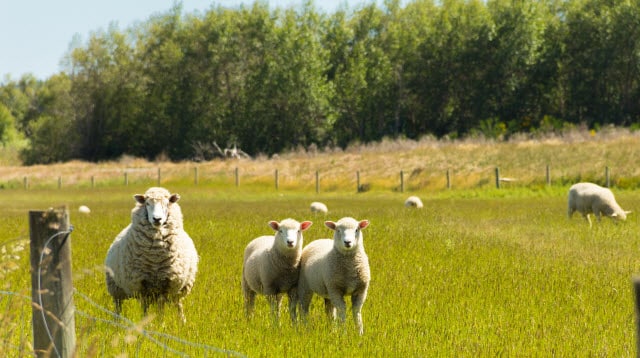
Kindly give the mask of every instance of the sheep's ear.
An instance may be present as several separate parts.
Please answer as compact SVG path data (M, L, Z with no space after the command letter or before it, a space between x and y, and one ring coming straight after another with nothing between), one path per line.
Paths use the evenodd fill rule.
M141 194L137 194L133 196L133 197L135 201L141 204L144 204L145 202L145 196Z
M616 213L612 213L614 214L611 214L612 219L613 218L618 217L618 214Z
M336 230L336 223L332 221L325 221L325 226L331 229L332 230Z
M312 222L310 221L303 221L300 225L300 230L303 231L307 230L312 224Z
M360 229L364 229L365 228L369 225L369 221L367 220L364 220L360 221L358 226L359 226Z
M629 214L633 212L631 211L625 211L625 214Z
M275 231L277 231L279 228L279 223L276 221L269 221L268 225Z
M174 203L178 202L180 199L180 195L178 194L174 194L169 198L169 202Z

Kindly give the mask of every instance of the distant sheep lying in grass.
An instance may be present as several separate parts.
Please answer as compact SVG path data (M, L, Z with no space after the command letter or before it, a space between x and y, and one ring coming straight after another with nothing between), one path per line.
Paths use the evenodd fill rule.
M568 197L568 216L570 219L575 211L580 212L587 221L591 227L592 223L589 217L590 212L594 214L599 222L601 218L601 214L614 219L621 220L626 220L626 215L631 211L624 211L617 203L611 190L592 183L578 183L571 186Z
M325 299L325 309L330 319L335 319L336 309L341 322L345 322L346 314L346 304L343 296L350 295L352 304L352 313L359 335L363 335L363 327L361 309L366 299L370 280L370 274L368 258L364 249L362 230L369 226L369 221L365 220L358 221L349 217L341 218L337 223L326 220L325 225L335 232L333 239L322 239L313 241L303 249L300 266L300 276L298 287L302 319L306 320L313 294L317 294Z
M258 237L250 242L245 249L244 254L242 277L242 289L245 306L245 311L248 318L252 317L256 294L265 294L270 304L274 320L277 324L279 317L279 312L282 299L284 293L288 294L290 315L293 322L296 322L297 285L299 274L299 266L303 243L303 237L302 232L306 230L313 224L309 221L304 221L300 223L292 219L286 219L279 222L270 220L269 225L276 233L275 235Z
M310 209L312 213L321 213L326 214L328 213L328 209L327 207L324 203L318 202L312 202L310 206Z
M164 188L152 187L143 194L134 195L136 205L131 213L131 222L115 239L108 251L105 264L107 268L106 280L108 292L114 298L116 313L120 314L122 301L129 298L135 298L141 300L145 315L150 304L157 302L161 311L165 301L176 302L180 319L186 322L183 310L182 300L191 290L194 284L199 258L191 238L183 229L183 215L177 202L181 197L177 194L172 194Z
M423 208L423 204L420 198L416 196L409 196L405 201L404 205L407 207L412 208L410 207L417 208Z

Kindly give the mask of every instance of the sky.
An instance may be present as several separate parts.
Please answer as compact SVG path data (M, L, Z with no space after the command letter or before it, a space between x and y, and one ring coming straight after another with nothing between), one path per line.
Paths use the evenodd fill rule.
M154 14L165 13L174 6L175 0L0 0L0 84L8 77L12 80L17 80L23 75L29 73L42 80L46 79L62 70L61 62L70 47L74 36L78 36L83 45L91 33L100 30L107 30L111 24L116 24L121 31L139 22L145 22ZM253 4L254 0L182 0L183 14L198 12L204 13L213 6L237 8L242 4L249 5ZM339 8L351 8L373 1L357 0L315 0L314 4L319 10L330 13ZM300 6L304 0L268 0L269 6L286 8Z

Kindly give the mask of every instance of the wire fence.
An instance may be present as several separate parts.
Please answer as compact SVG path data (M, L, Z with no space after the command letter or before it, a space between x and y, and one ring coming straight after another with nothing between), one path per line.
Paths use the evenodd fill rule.
M110 318L97 317L85 311L77 309L73 310L76 317L96 323L102 323L117 331L128 332L134 331L149 342L158 347L158 351L182 357L187 357L191 355L185 351L186 347L198 350L198 357L205 357L211 354L221 354L234 357L247 357L239 352L189 340L176 336L144 328L142 325L112 311L98 303L88 295L74 288L73 293L74 298L80 299L90 307L105 314ZM52 252L48 247L57 236L70 234L73 228L67 231L61 231L48 238L42 248L37 271L37 289L35 293L37 298L35 302L33 298L22 293L8 290L0 290L0 296L14 297L29 303L39 311L47 334L52 344L51 357L63 357L55 343L52 332L54 328L49 326L44 316L51 317L52 313L44 309L42 295L47 292L43 287L41 267L43 263ZM12 254L13 248L9 248L10 244L15 244L19 251L23 251L23 245L27 244L23 236L0 243L0 250L3 254L0 258L0 264L19 258ZM5 349L20 350L21 348L5 342ZM7 268L0 265L0 272L8 273ZM11 266L14 272L18 266ZM21 355L27 352L13 352ZM54 317L58 324L58 318ZM0 346L0 352L4 351ZM0 319L3 313L0 312Z

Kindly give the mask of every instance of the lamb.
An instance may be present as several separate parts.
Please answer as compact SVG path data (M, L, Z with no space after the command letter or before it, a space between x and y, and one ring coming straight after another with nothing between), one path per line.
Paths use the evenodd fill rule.
M405 201L404 206L410 208L423 208L423 204L420 198L416 196L409 196Z
M292 322L296 322L297 290L297 285L299 273L299 265L303 244L303 237L302 232L306 230L312 225L312 221L304 221L300 223L290 218L279 222L270 220L269 225L277 234L269 236L261 236L251 241L246 247L244 253L242 277L241 285L244 299L245 312L248 319L253 315L256 294L262 294L267 297L275 323L279 322L279 312L284 292L288 295L290 315Z
M320 202L312 202L310 206L310 209L312 213L321 213L326 214L328 213L328 209L326 205L324 203Z
M183 229L183 217L180 207L177 203L180 198L179 194L171 194L166 188L152 187L147 190L144 195L139 194L133 195L137 205L131 211L131 223L118 234L108 251L105 264L107 269L106 278L107 290L114 300L116 313L120 314L123 300L133 298L140 300L145 316L150 304L157 303L161 313L165 302L176 303L181 321L186 322L182 302L183 298L189 294L194 284L199 258L192 239Z
M351 295L353 317L359 334L363 335L363 326L361 310L366 298L370 280L370 271L368 259L364 249L362 230L369 226L369 220L358 221L350 217L345 217L336 222L326 221L324 225L334 231L334 239L321 239L313 241L303 249L300 266L300 276L298 284L298 295L300 302L302 320L306 321L311 301L314 293L324 298L326 312L330 320L335 320L337 310L340 321L344 323L346 316L346 304L343 296Z
M592 183L588 183L584 182L575 184L570 187L568 198L568 216L570 219L575 211L579 211L587 221L591 227L592 223L589 217L589 213L593 213L599 222L601 218L601 214L617 220L626 220L626 216L631 211L624 211L617 203L612 192L607 188L602 187Z

